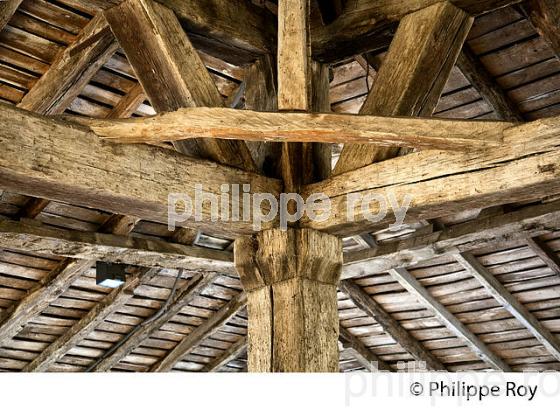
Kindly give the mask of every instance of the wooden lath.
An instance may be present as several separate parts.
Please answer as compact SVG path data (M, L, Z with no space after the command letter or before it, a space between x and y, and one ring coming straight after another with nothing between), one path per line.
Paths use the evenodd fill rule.
M116 365L123 359L152 335L152 333L158 330L174 316L178 314L182 309L190 303L208 286L215 280L217 274L204 274L198 273L182 286L177 288L176 293L168 300L168 304L163 306L163 310L137 327L133 332L128 334L102 357L93 364L88 370L99 372L108 371Z
M445 366L428 350L418 341L411 336L403 327L362 289L355 283L350 280L345 280L340 282L339 288L343 292L350 298L357 307L376 320L387 334L388 334L416 360L425 363L427 370L446 370Z
M530 311L526 308L489 272L485 268L472 254L464 253L456 254L457 261L474 277L479 280L483 287L495 298L499 301L501 305L517 319L534 335L537 340L543 344L553 357L560 361L560 343L556 337L547 328L542 325Z

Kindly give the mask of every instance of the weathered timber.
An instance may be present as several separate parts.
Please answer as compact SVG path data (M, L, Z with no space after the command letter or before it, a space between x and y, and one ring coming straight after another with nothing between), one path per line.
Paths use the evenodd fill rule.
M108 27L107 23L102 14L98 14L88 24L73 44L60 53L49 69L24 97L17 107L43 114L53 115L63 113L75 99L98 71L111 57L118 50L118 45ZM89 43L82 48L83 43Z
M230 0L226 1L220 0L156 0L160 3L171 9L185 25L188 31L201 34L238 48L246 50L256 54L262 54L275 53L276 22L272 14L246 1L238 0Z
M240 356L247 348L247 337L242 337L221 355L217 357L203 368L202 372L217 372L224 366L228 363Z
M477 219L436 231L390 243L381 244L374 248L351 252L345 254L342 276L344 279L382 273L397 267L411 267L423 261L429 260L448 253L469 252L487 247L497 246L508 243L525 243L527 237L552 233L560 228L560 203L554 202L546 204L533 206L501 215L494 215L482 216ZM538 248L541 253L543 248Z
M530 0L528 3L529 17L531 22L539 33L550 45L559 59L560 57L560 9L557 0Z
M12 192L66 202L100 209L108 212L130 215L138 218L168 223L168 194L181 193L194 200L197 184L206 192L221 195L221 184L249 184L252 192L278 193L280 189L279 181L223 166L208 161L195 159L164 149L139 145L123 147L101 141L94 135L83 128L61 121L45 118L5 105L0 105L0 119L4 126L0 132L0 150L4 153L0 159L0 187ZM253 233L252 222L237 221L208 223L194 221L194 218L188 218L178 226L204 227L206 233L232 234ZM209 202L205 200L201 210L203 220L210 221L211 208Z
M232 265L233 255L228 252L170 243L165 241L99 233L66 230L44 226L33 223L25 223L10 221L0 221L0 247L21 251L26 251L51 256L62 256L76 259L97 260L128 265L167 268L182 268L196 271L230 273L235 273Z
M341 326L339 329L340 337L344 349L351 351L360 365L364 367L366 371L372 372L383 371L391 372L392 368L369 349L355 336L347 329Z
M282 111L311 111L311 89L312 85L311 76L311 51L309 39L310 9L310 0L286 0L279 3L278 12L278 55L277 59L278 73L278 109ZM313 157L311 144L284 142L282 148L280 168L285 192L298 192L299 188L309 177L312 172Z
M350 280L342 280L339 285L340 290L346 294L357 307L376 320L386 333L390 335L400 346L413 356L415 360L425 363L428 370L436 371L439 370L446 370L445 366L427 349L417 340L415 339L391 316L357 284Z
M159 112L172 111L184 107L200 106L217 107L223 106L224 102L210 75L172 10L152 0L126 0L120 5L104 13L114 34L117 38L155 110ZM210 158L220 163L251 171L257 170L251 155L244 141L206 140L197 140L174 142L176 149L188 154Z
M32 288L28 291L25 297L12 305L0 314L0 343L4 343L18 334L21 329L34 317L47 307L51 302L59 297L71 284L75 279L92 266L92 260L78 260L64 259L56 268L50 272Z
M331 218L323 222L303 221L303 226L339 234L350 234L371 231L395 222L394 213L389 204L408 205L404 222L446 216L472 208L484 208L520 201L541 199L544 191L551 196L560 192L560 169L557 165L560 155L557 147L560 139L560 118L550 118L510 128L504 131L504 140L500 148L464 153L445 151L426 151L413 153L401 158L396 158L340 175L323 182L310 185L303 189L304 197L316 192L324 193L331 199ZM372 200L374 194L380 194L385 200Z
M52 270L33 287L28 291L26 296L11 306L3 312L0 317L0 341L5 341L15 336L25 325L30 320L46 308L51 302L55 300L69 288L76 278L80 276L86 271L91 268L95 261L90 259L77 260L65 258ZM117 215L107 225L103 224L100 228L100 231L108 229L116 235L127 235L134 227L136 220L127 216ZM117 219L127 222L125 223L115 223Z
M545 243L535 235L531 235L525 240L530 249L554 272L560 276L560 257Z
M533 314L510 293L499 280L486 269L472 254L466 253L461 253L456 255L457 260L465 270L478 280L489 293L509 312L527 328L533 335L549 352L556 360L560 360L560 340L554 335L542 324L537 319Z
M104 120L73 118L73 120L89 126L97 135L115 142L128 143L151 143L201 137L206 138L233 138L242 140L264 142L293 142L366 143L385 146L402 146L456 150L474 149L500 145L504 131L514 125L508 122L460 120L425 118L386 117L363 115L324 113L286 113L262 112L224 108L185 108L174 112L161 114L153 117L118 120Z
M342 247L340 239L316 231L293 229L285 231L275 229L260 232L252 238L244 237L237 240L234 247L235 263L248 298L249 325L248 330L248 344L249 372L338 372L338 321L336 288L342 263Z
M113 108L109 114L107 118L129 118L137 111L140 106L147 98L142 86L139 82L123 97L120 100Z
M389 271L392 277L396 280L409 292L416 297L419 301L436 315L445 325L450 330L454 333L472 349L480 359L486 362L496 369L506 372L511 371L510 367L495 353L488 348L483 342L458 319L452 314L438 301L404 268L397 268Z
M0 2L0 32L6 26L22 2L22 0L8 0Z
M44 350L32 361L25 366L23 371L28 372L43 372L48 371L49 367L60 359L101 324L107 316L121 308L134 296L134 291L139 285L147 283L157 274L158 269L136 269L133 275L127 279L126 284L119 288L115 289L94 306L91 310Z
M145 322L133 333L126 336L127 338L114 352L96 363L92 370L98 372L104 372L108 371L117 364L152 335L152 333L158 330L174 316L190 303L208 286L215 280L217 274L206 274L204 275L199 273L193 277L184 285L178 289L171 299L165 311L154 320Z
M312 27L312 37L313 55L315 59L326 62L339 61L363 53L387 48L390 43L395 25L406 16L441 2L441 0L425 0L413 1L391 0L355 0L346 2L342 14L331 24L324 26L320 21ZM452 4L473 16L485 13L520 2L522 0L490 0L486 1L474 0L451 0Z
M360 113L365 114L412 116L430 116L435 108L452 69L456 61L473 21L472 17L448 2L441 2L407 16L400 22L398 30ZM399 148L382 148L366 145L347 145L343 149L333 174L340 174L398 155Z
M457 66L462 73L478 91L486 102L491 106L501 119L508 121L519 122L524 120L523 116L516 105L500 87L473 53L468 46L465 46L458 58L457 62Z
M244 81L245 85L244 89L245 97L245 109L255 111L265 111L272 112L277 111L278 107L277 101L276 60L272 55L264 55L248 68ZM280 176L280 168L281 144L270 142L264 142L246 141L247 145L250 149L258 169L268 176Z
M230 320L246 306L247 302L247 295L244 293L240 293L214 314L205 322L197 327L188 335L159 362L152 366L151 371L158 372L164 372L171 371L176 363L189 354L205 339L216 332L225 324Z

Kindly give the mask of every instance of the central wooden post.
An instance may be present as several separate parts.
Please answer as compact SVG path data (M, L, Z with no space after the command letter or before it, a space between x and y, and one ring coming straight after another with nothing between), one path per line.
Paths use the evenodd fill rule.
M287 230L274 229L260 232L254 236L237 239L235 246L235 264L248 297L249 326L248 331L249 372L338 372L339 351L338 346L339 323L337 301L337 290L342 264L342 248L341 239L315 230L291 228Z

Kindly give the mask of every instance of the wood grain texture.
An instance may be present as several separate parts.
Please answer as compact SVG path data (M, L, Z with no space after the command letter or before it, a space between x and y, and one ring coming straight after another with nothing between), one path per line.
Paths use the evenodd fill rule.
M166 372L171 371L176 363L189 354L205 339L211 336L215 333L245 307L247 303L247 294L241 293L231 300L217 312L210 317L207 321L197 327L162 359L161 361L152 366L151 371L156 372Z
M11 19L22 2L22 0L9 0L0 2L0 30L1 32Z
M383 329L387 333L406 351L411 354L415 360L425 363L428 370L435 371L446 371L445 367L436 357L417 340L412 337L404 328L358 285L350 280L342 280L339 285L340 290L346 294L358 308L365 312L369 316L375 319Z
M203 370L205 372L216 372L220 370L223 366L227 365L230 361L234 360L246 351L247 347L247 337L241 337L238 341L232 344L230 348L225 351L221 356L216 357L216 359L205 366Z
M106 21L103 15L99 14L91 20L73 44L60 53L49 69L23 98L17 107L47 115L61 114L65 111L99 70L111 57L117 51L118 45L109 29Z
M437 300L404 268L397 268L389 271L392 277L400 283L406 290L412 294L424 305L429 309L454 333L470 347L477 355L482 360L490 364L494 369L506 372L511 371L510 367L496 353L491 350L471 331L460 321L454 316Z
M484 248L505 246L505 244L517 242L522 243L526 241L527 236L532 236L549 234L560 228L560 203L554 202L547 204L537 205L500 215L481 216L476 219L449 227L445 229L419 235L391 243L381 244L374 248L345 253L342 277L346 279L354 277L380 274L393 268L402 267L412 267L423 262L449 253L464 252L470 252ZM555 271L560 273L560 266L550 259L552 251L548 257L540 246L536 252L545 261L549 260L551 268L557 266Z
M26 365L23 371L28 372L43 372L48 371L49 367L60 359L68 352L85 338L101 324L107 316L123 307L134 295L134 291L137 287L150 281L153 277L157 275L158 269L140 269L138 268L134 274L128 278L125 285L119 288L115 289L94 306L91 310L44 350L32 361Z
M455 256L457 260L464 269L479 281L488 292L509 312L527 328L531 333L549 352L556 360L560 360L560 340L554 335L542 324L537 319L533 314L510 293L495 276L490 273L472 254L466 253L461 253Z
M172 111L184 107L200 106L217 107L223 106L224 102L204 64L185 33L173 11L162 5L151 0L126 0L119 6L109 10L104 13L114 34L117 38L154 108L157 112ZM257 170L246 144L241 141L203 140L193 140L188 143L184 142L175 142L175 148L185 153L210 158L220 163L252 171Z
M213 274L208 274L204 275L199 273L190 279L186 284L179 288L175 294L171 299L167 309L158 317L155 320L146 322L137 329L133 334L128 336L127 340L118 347L113 353L96 363L92 371L99 372L105 372L109 371L123 359L152 335L152 333L158 330L174 316L190 303L208 286L215 280L217 275Z
M338 321L336 288L342 263L342 247L340 239L314 231L290 229L286 231L276 230L262 231L253 238L241 238L234 244L235 263L248 298L249 325L248 340L249 372L338 372Z
M257 111L274 112L278 110L278 105L277 101L278 91L276 69L276 58L271 55L264 55L248 68L244 81L245 87L244 91L245 95L245 109L253 111ZM281 145L273 142L245 141L250 150L258 168L266 175L280 177L280 168Z
M363 366L365 370L370 372L385 371L392 371L391 367L369 349L355 336L347 329L341 326L340 327L340 339L345 350L350 350L358 362Z
M98 135L111 141L123 143L150 143L195 138L233 138L248 141L264 142L343 143L356 143L386 146L406 146L432 149L471 150L500 145L503 132L514 125L508 122L488 121L456 120L424 118L387 117L363 115L319 113L285 113L263 112L225 108L185 108L174 112L161 114L153 117L122 120L102 120L74 118L75 121L88 126Z
M143 102L146 101L147 97L142 86L139 82L134 88L121 98L117 104L113 108L111 112L109 113L108 118L128 118L132 116L138 109Z
M276 22L272 14L255 6L249 2L238 0L156 0L160 3L173 10L179 19L183 21L189 31L204 35L238 48L244 49L256 54L267 54L275 51Z
M530 20L538 32L549 44L558 58L560 58L560 8L556 0L530 0L528 3Z
M340 61L367 52L386 49L390 43L395 25L406 16L441 2L441 0L417 0L413 1L391 0L356 0L346 2L342 14L332 23L326 26L319 20L312 27L312 35L313 57L319 61L326 62ZM450 0L452 4L471 15L478 15L521 2L521 0L491 0L487 1L473 0Z
M448 2L442 2L406 16L401 22L371 90L359 114L414 116L430 116L435 108L451 71L456 61L473 21L472 17ZM344 147L333 174L341 174L397 155L399 148L378 148L365 145L350 145Z
M309 37L309 0L283 0L279 3L278 18L279 22L278 37L278 106L279 110L290 110L309 111L311 107L310 99L311 75L311 61Z
M0 118L5 125L0 132L0 148L5 154L0 159L0 184L5 189L28 195L93 207L113 213L126 214L140 218L168 223L168 193L184 193L194 198L196 184L200 184L206 192L220 193L222 184L248 184L260 192L278 193L280 189L279 181L202 160L195 159L164 149L139 145L135 146L120 147L102 141L84 129L57 120L47 119L3 104L0 108ZM218 221L214 224L200 223L206 232L214 231L223 235L229 229ZM251 223L233 222L233 231L252 233ZM209 215L206 210L207 200L202 210L203 220ZM186 226L191 224L185 222L178 225Z
M7 221L0 221L0 247L14 250L35 252L39 254L50 256L62 256L70 258L103 261L114 263L158 268L179 268L207 272L234 273L233 256L228 252L170 243L155 239L147 239L124 236L76 231L53 228L36 224Z
M527 244L532 251L556 274L560 275L560 259L556 253L545 243L541 240L535 235L531 235L526 239Z
M473 53L468 46L465 46L459 56L457 62L457 66L466 78L481 95L484 99L494 110L497 114L499 118L507 121L520 122L524 120L523 116L516 105L500 87Z
M557 149L560 132L560 118L550 118L510 128L504 132L504 141L501 148L469 153L456 153L437 151L424 151L386 161L334 177L324 182L306 186L303 191L304 197L313 192L321 192L331 198L331 215L337 215L324 223L303 221L303 226L339 234L359 233L379 228L395 222L394 213L390 210L375 221L380 209L380 201L366 201L364 214L361 201L348 201L348 193L360 194L362 199L367 194L377 193L387 199L391 198L401 204L407 198L411 200L404 221L415 221L448 215L473 208L483 208L520 201L542 198L544 192L551 196L560 191L559 170L557 164L560 154Z

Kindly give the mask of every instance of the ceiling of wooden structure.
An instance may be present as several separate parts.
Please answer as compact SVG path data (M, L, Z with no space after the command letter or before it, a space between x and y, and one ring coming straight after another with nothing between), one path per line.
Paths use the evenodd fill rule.
M513 5L476 18L459 64L454 68L434 115L443 118L478 119L504 119L504 100L512 117L530 120L560 115L560 59L551 46L538 34L520 5ZM240 372L246 370L245 338L248 320L239 279L233 275L222 275L157 328L110 367L116 371L148 371L198 328L199 332L187 354L172 368L177 371L217 371ZM24 326L13 335L5 331L5 321L14 306L28 295L29 290L41 285L65 260L3 248L0 253L0 335L10 335L0 341L0 371L22 371L88 313L108 299L110 290L95 285L95 268L86 269L40 314L25 318ZM514 370L560 370L560 363L526 328L506 310L449 254L422 262L408 269L430 293ZM0 34L0 102L17 105L57 58L74 41L96 12L77 0L25 0ZM524 241L501 242L472 252L487 269L552 332L560 335L560 267L554 256L560 249L560 231L540 237L539 247ZM386 272L354 279L356 284L451 371L490 369L469 346ZM163 269L134 290L134 296L110 313L48 366L49 371L83 371L103 361L106 352L160 308L171 294L177 270ZM155 114L121 48L99 69L65 112L99 119L114 116L124 98L136 101L131 116L147 116ZM377 321L354 303L345 292L339 292L339 322L355 339L341 347L340 364L342 371L363 370L364 351L374 354L396 369L400 361L410 362L415 360ZM55 202L44 203L18 194L0 191L0 219L32 218L46 225L71 230L95 232L103 228L112 216L102 211ZM331 65L330 101L333 112L357 113L376 77L376 70L383 62L384 48L375 52L335 62ZM395 242L475 219L511 212L535 204L513 204L503 207L474 211L443 219L419 223L397 232L374 232L344 239L345 253L360 252L375 245ZM202 46L201 55L225 101L231 104L253 60L251 56L229 54L219 47L192 41ZM180 243L179 238L158 222L139 221L129 235ZM231 253L231 240L200 235L194 244ZM464 74L468 61L485 82L483 91ZM494 107L496 99L488 96L488 87L500 95L501 107ZM274 13L274 3L254 1L256 5ZM179 288L196 273L184 271ZM340 149L333 149L334 164Z

